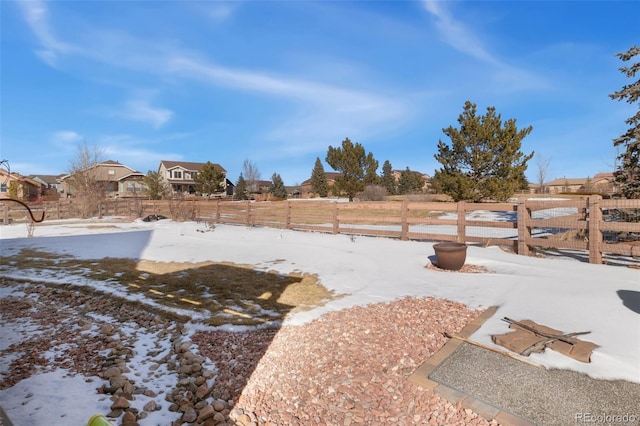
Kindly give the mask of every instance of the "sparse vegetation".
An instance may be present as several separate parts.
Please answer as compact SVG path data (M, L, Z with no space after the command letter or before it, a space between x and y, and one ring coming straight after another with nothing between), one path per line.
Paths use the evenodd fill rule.
M363 201L384 201L388 193L385 187L378 185L367 185L362 193L361 192L360 199Z

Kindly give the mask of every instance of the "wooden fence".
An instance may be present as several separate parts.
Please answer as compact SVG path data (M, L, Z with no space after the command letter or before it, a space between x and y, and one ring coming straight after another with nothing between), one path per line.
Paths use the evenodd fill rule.
M200 199L155 201L136 199L105 200L98 206L99 216L127 216L132 218L161 215L178 220L193 220L249 226L262 226L296 230L398 238L404 240L451 241L508 247L523 255L529 255L540 250L569 250L588 253L589 263L603 263L603 254L640 258L640 200L605 200L597 195L588 198L567 200L540 199L522 200L517 203L368 202L347 203L306 200L268 202L204 200ZM77 210L72 199L31 206L37 215L45 211L45 219L67 219L77 217ZM16 223L31 220L21 205L0 201L2 208L2 223Z

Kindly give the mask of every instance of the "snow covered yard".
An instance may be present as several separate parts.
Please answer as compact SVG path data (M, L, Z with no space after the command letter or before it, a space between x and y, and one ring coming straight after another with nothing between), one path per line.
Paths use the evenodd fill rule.
M496 305L500 309L471 338L491 346L491 334L505 333L507 325L500 318L529 319L563 331L592 331L584 339L599 344L587 365L549 350L529 358L550 368L572 369L602 379L624 379L640 384L640 273L632 268L587 264L569 259L543 259L513 255L496 248L469 247L467 261L490 272L471 274L444 272L425 267L434 252L430 243L218 225L212 232L202 224L165 221L128 223L109 218L98 221L60 222L36 227L35 238L26 238L25 225L0 226L2 252L0 372L4 385L0 393L0 404L17 424L32 424L63 416L68 424L82 424L94 413L109 413L115 403L108 394L95 392L111 385L103 373L112 365L135 385L136 399L125 403L147 416L139 424L169 424L187 413L173 411L165 396L179 388L179 370L194 368L203 372L190 377L202 377L192 390L187 379L180 397L207 391L194 422L205 406L213 406L209 420L218 412L227 420L256 414L290 424L313 423L313 418L299 418L301 412L329 416L318 407L336 401L336 423L348 416L365 416L384 405L371 405L385 393L371 390L377 380L387 384L388 408L401 398L405 410L378 412L379 417L389 416L421 422L437 413L470 423L483 421L430 394L409 387L403 377L446 342L441 331L455 333L484 308ZM118 276L100 280L73 269L52 272L22 268L5 261L26 250L74 259L128 258L141 265L145 262L224 262L286 277L310 274L332 295L323 306L290 312L282 323L276 315L262 326L234 325L219 328L204 323L208 310L160 303L158 299L140 292L125 292ZM6 383L12 373L11 362L25 359L24 380ZM329 353L339 354L346 372L337 387L335 359ZM326 372L308 378L301 359ZM233 306L229 318L249 315L242 306ZM292 370L299 387L302 375L309 380L305 389L290 385ZM20 346L20 341L40 342L42 349ZM367 372L354 372L352 366L372 363ZM272 395L268 402L256 398L260 393ZM77 350L79 340L91 355ZM296 407L297 413L287 413L285 407ZM265 392L275 382L282 386ZM77 292L80 287L96 293ZM346 347L357 344L355 353Z

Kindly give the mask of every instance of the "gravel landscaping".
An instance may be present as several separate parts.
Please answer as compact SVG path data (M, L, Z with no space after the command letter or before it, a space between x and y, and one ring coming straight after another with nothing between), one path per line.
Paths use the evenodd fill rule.
M463 304L429 298L410 298L331 312L305 325L274 328L249 328L242 331L228 331L190 322L185 318L112 296L63 286L0 279L4 297L0 299L0 322L16 325L16 335L24 335L1 350L0 389L6 389L34 374L62 368L81 375L94 384L96 393L85 398L109 399L110 411L102 413L117 425L153 424L145 421L156 411L166 408L175 415L173 424L224 425L256 425L443 424L477 425L491 424L473 412L451 404L434 393L408 382L406 377L447 342L443 332L454 334L482 312L469 310Z

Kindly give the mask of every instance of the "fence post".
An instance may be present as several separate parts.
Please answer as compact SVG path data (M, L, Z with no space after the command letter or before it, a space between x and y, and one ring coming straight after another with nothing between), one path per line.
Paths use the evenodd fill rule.
M9 207L7 203L3 203L3 223L4 225L8 225L9 223Z
M334 234L338 234L339 232L338 208L337 202L334 202L332 207L333 219L333 226L332 233Z
M529 255L529 247L527 242L531 237L531 229L528 225L529 220L530 216L529 212L526 206L526 200L518 200L517 207L517 220L518 238L517 253L520 255Z
M401 232L400 239L403 240L408 240L408 200L404 199L403 200L401 206Z
M61 219L61 209L60 200L58 199L56 203L56 219Z
M291 203L288 199L286 202L286 212L285 225L285 229L291 229L291 214L292 208Z
M589 262L600 264L602 263L602 256L601 249L603 242L603 236L600 230L600 224L602 221L602 211L600 207L601 196L593 195L587 199L588 217L588 236L589 258Z
M222 202L218 199L217 201L216 199L216 211L215 218L216 223L220 223L221 213L220 208L221 210L221 206L220 203Z
M466 239L466 207L465 209L466 203L463 201L459 201L457 204L457 242L465 243Z
M250 200L247 200L246 215L246 226L249 227L251 226L251 207Z

